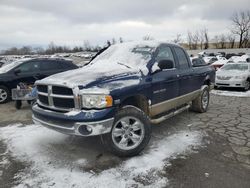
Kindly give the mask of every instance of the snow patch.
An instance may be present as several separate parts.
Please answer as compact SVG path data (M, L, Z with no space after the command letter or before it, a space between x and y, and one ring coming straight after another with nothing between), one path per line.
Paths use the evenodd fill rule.
M168 136L161 140L157 140L153 141L149 149L141 156L131 158L108 170L104 170L97 174L85 171L81 168L75 168L73 167L88 165L88 161L85 159L84 154L81 154L81 158L76 160L72 159L68 159L61 161L62 159L56 160L54 159L55 155L55 145L60 145L64 148L62 155L67 155L67 152L74 152L74 150L68 150L64 146L69 144L68 136L52 131L41 126L34 125L22 126L20 124L16 124L6 127L0 128L0 139L4 141L12 155L19 160L30 163L31 165L27 172L19 173L16 177L21 180L20 184L16 187L24 187L24 185L28 185L31 187L46 187L50 186L57 187L84 187L101 187L105 188L120 187L124 187L135 184L140 187L144 187L142 182L145 181L149 182L148 187L165 187L168 181L166 177L160 177L159 172L163 173L164 168L171 157L175 158L178 154L191 152L193 147L197 147L201 144L202 136L201 132L192 132L188 131L184 132L180 132L170 136Z
M211 93L217 95L225 96L240 97L250 97L250 91L243 92L242 90L242 92L238 91L232 91L216 90L212 90Z
M76 111L75 110L65 113L64 114L64 115L69 116L75 116L81 113L81 111Z

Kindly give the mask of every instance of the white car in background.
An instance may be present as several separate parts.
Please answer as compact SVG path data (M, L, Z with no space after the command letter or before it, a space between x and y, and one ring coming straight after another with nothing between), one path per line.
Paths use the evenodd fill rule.
M210 65L214 67L216 71L224 65L228 63L229 62L231 62L229 60L225 59L221 59L217 61L216 61Z
M209 64L209 65L213 63L218 60L218 58L214 56L205 56L204 58L203 56L203 60L207 63L205 64Z
M248 89L249 91L250 83L250 63L245 63L228 63L223 66L216 72L215 85L217 87L233 87L242 88L247 91Z
M238 62L246 62L244 61L249 62L250 62L250 55L248 54L244 54L246 55L238 56L234 56L234 58L232 60L237 63Z

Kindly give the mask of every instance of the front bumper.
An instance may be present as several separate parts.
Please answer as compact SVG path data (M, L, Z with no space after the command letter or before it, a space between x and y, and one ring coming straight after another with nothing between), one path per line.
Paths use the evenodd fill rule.
M244 80L222 80L216 79L215 82L215 86L220 87L233 87L244 88L246 85L246 81Z
M108 109L100 110L84 111L64 113L57 112L39 107L36 103L32 108L33 114L32 119L35 124L39 124L54 130L62 133L71 135L88 136L92 136L99 135L111 132L114 120L115 109L112 108Z

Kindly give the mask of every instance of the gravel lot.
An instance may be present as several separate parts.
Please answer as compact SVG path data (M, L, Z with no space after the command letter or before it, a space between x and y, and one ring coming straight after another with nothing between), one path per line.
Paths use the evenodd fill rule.
M103 148L99 137L83 138L65 136L32 124L31 119L30 107L26 105L20 110L16 112L13 102L0 106L0 187L11 187L15 185L21 187L58 187L62 186L73 187L117 187L140 187L144 186L155 187L250 187L250 97L223 96L213 92L210 103L210 107L207 113L201 114L186 112L172 118L153 128L152 139L149 146L142 155L131 159L121 159L110 154Z

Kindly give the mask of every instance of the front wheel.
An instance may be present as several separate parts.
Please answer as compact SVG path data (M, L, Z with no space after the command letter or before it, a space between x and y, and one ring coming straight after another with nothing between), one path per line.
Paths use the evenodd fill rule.
M194 111L202 113L207 111L209 103L210 97L209 89L207 85L206 87L204 87L200 94L196 99L192 101L192 105L191 109Z
M111 152L118 156L125 157L134 156L140 153L147 145L150 139L151 135L151 125L149 120L146 114L139 109L135 107L129 106L125 106L116 114L112 130L111 132L103 136L103 141L105 145L109 148Z
M2 104L8 102L10 99L10 92L8 88L4 86L0 86L0 104Z

